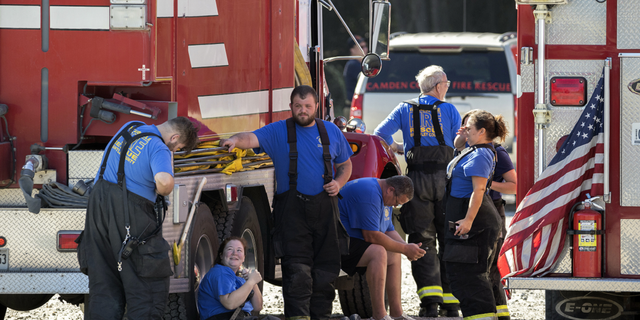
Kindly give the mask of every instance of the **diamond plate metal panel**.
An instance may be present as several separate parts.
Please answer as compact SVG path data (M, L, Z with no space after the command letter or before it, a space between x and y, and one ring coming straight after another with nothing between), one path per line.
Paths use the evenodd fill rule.
M546 25L546 43L552 45L606 45L606 2L601 3L591 0L568 0L567 4L554 6L551 10L552 23ZM536 20L536 43L538 43L538 29Z
M526 92L534 92L535 90L535 65L533 64L529 64L527 65L521 65L521 90L523 93Z
M85 210L68 210L42 209L39 214L30 213L27 209L9 209L0 211L0 234L6 238L7 243L5 247L9 249L9 272L22 272L41 271L56 272L79 271L76 252L57 252L57 232L61 230L84 230Z
M637 161L640 157L640 146L636 145L632 145L632 123L640 123L640 96L633 93L627 88L628 84L634 80L640 78L640 58L626 58L621 58L621 94L620 115L621 119L620 128L620 181L621 185L620 206L640 206L640 170L637 169Z
M89 281L87 276L79 272L55 273L0 273L0 294L53 294L57 293L66 294L88 294L89 290L88 285Z
M26 202L23 194L21 190L16 188L14 189L4 189L0 190L0 207L26 207ZM40 191L34 189L31 196L33 196Z
M638 18L638 12L640 12L640 2L636 0L617 0L617 49L636 49L640 48L640 34L637 32L640 27L640 21Z
M95 151L69 151L68 156L68 174L70 179L90 179L94 178L98 171L102 158L103 150L99 150Z
M640 219L620 219L620 262L621 274L630 275L636 275L640 274L640 235L637 230L640 230Z
M604 60L546 60L545 91L545 101L548 107L551 111L551 122L545 131L545 160L547 164L552 160L556 153L556 142L563 136L569 134L579 117L584 107L557 107L551 106L548 102L550 98L549 86L549 82L551 78L560 76L563 77L575 76L584 77L587 81L587 99L591 96L602 73L604 64ZM537 132L534 132L535 140L535 166L538 167L538 143ZM537 180L538 174L536 169L535 174ZM538 76L536 67L536 77Z
M575 291L596 291L629 292L640 292L640 279L604 278L566 278L554 277L532 278L521 278L516 277L507 279L507 288L512 289L556 290Z
M559 274L572 274L572 261L569 248L570 248L570 241L569 237L566 237L564 246L561 254L556 264L550 271L550 273Z

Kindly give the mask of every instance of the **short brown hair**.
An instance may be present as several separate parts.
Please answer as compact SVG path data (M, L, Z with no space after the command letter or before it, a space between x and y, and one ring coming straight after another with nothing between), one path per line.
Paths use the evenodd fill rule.
M185 117L177 117L169 120L168 122L173 130L180 135L181 144L182 143L186 145L182 149L188 154L196 147L199 142L198 135L199 128L196 128L192 121Z
M305 85L301 85L296 87L295 87L291 94L290 99L290 101L293 105L293 100L295 96L299 96L301 99L305 99L308 94L312 94L315 103L318 103L318 97L316 91L312 87Z
M414 189L412 180L408 176L397 175L385 179L387 184L395 189L394 194L396 196L404 195L410 200L414 197Z

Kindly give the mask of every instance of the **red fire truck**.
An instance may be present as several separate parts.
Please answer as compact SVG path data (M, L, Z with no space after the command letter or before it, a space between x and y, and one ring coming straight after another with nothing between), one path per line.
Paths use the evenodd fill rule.
M47 186L58 188L80 186L96 174L106 143L125 122L137 120L158 124L177 116L188 116L202 124L202 141L227 137L236 132L250 131L290 116L288 100L294 86L305 83L314 86L321 96L319 117L332 120L331 100L324 81L323 65L330 60L323 57L322 15L338 13L330 0L242 0L228 1L206 0L62 0L58 1L0 0L0 196L0 315L4 316L6 309L30 310L41 306L56 293L69 302L82 303L88 291L88 279L79 271L74 240L84 227L85 208L65 207L65 198L54 203L44 203L37 195ZM172 319L197 319L195 294L199 281L212 265L220 239L233 235L248 239L247 266L257 268L268 282L278 284L281 278L279 262L273 257L270 238L270 204L276 186L273 166L226 175L215 170L177 173L163 229L164 237L171 243L178 242L186 229L186 239L173 270L167 312ZM380 138L355 132L344 132L354 151L352 177L383 177L400 174L395 156ZM369 3L373 44L362 69L374 75L380 70L380 57L384 58L389 32L390 3L378 0ZM364 280L356 284L357 292L345 296L345 313L365 312L359 308L368 297ZM24 178L19 169L23 165L34 172L33 177ZM198 186L204 177L206 181L200 193ZM363 129L358 122L346 126ZM342 281L342 290L352 290L347 286ZM336 60L350 57L332 57Z
M518 13L518 101L517 137L518 203L523 207L521 202L556 154L564 136L569 134L583 112L599 81L603 77L603 95L599 96L604 106L603 156L600 160L603 168L598 178L604 191L590 196L599 198L590 209L579 204L585 197L576 198L577 207L564 212L565 217L576 222L567 236L560 257L545 276L510 277L506 279L509 289L546 289L546 319L636 319L640 313L640 262L640 171L635 166L640 150L640 85L640 39L638 35L640 2L635 0L516 0ZM593 251L595 262L581 259ZM591 248L583 248L583 239L589 239ZM592 232L585 232L586 221L591 224Z

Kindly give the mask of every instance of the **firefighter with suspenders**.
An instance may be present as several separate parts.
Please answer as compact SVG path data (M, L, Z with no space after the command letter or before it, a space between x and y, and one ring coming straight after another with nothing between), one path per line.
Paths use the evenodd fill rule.
M275 229L273 236L275 255L282 258L283 294L285 305L285 318L290 319L328 319L331 313L335 292L332 282L338 277L340 269L340 254L348 254L348 235L340 221L338 206L338 194L351 175L351 164L350 157L353 153L343 133L333 124L314 117L318 107L316 91L308 86L298 86L292 91L290 107L294 117L273 123L252 132L239 133L222 142L222 146L228 146L231 150L236 147L244 149L259 147L272 158L275 168L277 189L273 201Z
M444 206L443 201L445 185L446 166L453 157L454 149L454 141L461 122L460 114L453 105L443 101L450 84L441 66L432 65L421 70L416 78L421 90L421 96L416 100L406 101L398 105L384 121L373 132L389 143L394 151L401 153L406 149L407 174L413 181L415 194L412 200L402 206L399 220L404 231L409 234L408 243L421 243L426 253L422 258L412 262L412 273L418 288L417 292L421 302L419 317L438 317L438 305L443 314L449 317L458 317L459 303L449 289L444 263L440 261L444 246ZM403 134L404 148L394 141L392 135L400 129ZM436 251L436 240L440 249Z
M157 126L135 121L127 123L108 144L89 199L84 231L79 238L78 257L81 270L89 276L89 305L86 314L90 319L122 319L126 309L126 317L130 319L162 319L169 290L169 277L172 273L168 252L171 248L162 235L164 197L173 191L173 165L170 153L182 148L188 152L198 144L197 130L188 118L178 117Z

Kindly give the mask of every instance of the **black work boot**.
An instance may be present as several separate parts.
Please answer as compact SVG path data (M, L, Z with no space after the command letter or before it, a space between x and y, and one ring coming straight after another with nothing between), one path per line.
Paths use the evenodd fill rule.
M433 303L429 303L427 304L421 303L421 307L420 307L418 316L421 317L429 317L433 318L438 317L438 304L439 303L435 302Z

